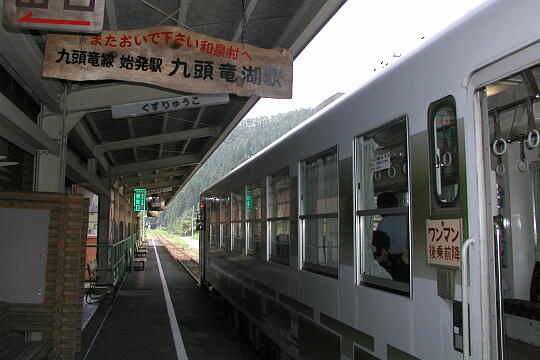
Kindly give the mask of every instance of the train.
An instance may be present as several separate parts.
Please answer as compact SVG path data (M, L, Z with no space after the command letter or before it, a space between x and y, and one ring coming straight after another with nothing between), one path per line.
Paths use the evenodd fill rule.
M369 81L316 114L267 147L201 193L201 247L202 287L221 296L230 308L229 317L269 359L422 359L431 360L490 359L540 359L540 104L540 2L533 0L496 0L486 2Z

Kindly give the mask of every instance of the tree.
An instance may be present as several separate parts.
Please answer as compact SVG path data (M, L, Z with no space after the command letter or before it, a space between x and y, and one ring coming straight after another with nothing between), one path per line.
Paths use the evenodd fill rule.
M313 109L306 108L279 114L270 117L266 116L246 119L242 120L184 187L171 203L167 207L167 211L161 212L159 221L167 230L184 236L191 233L191 207L199 202L200 193L223 177L246 160L260 151L286 133L307 119L314 113Z

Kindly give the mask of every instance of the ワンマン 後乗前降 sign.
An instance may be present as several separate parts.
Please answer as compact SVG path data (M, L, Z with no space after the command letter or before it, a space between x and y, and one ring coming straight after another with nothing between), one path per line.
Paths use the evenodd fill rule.
M290 98L292 94L292 55L287 49L264 49L246 44L228 41L211 37L178 27L164 26L145 29L122 31L104 31L100 35L90 36L59 34L49 34L44 55L43 76L77 81L98 80L121 80L151 84L171 89L195 93L232 93L242 96L255 96L277 98Z
M3 15L3 21L6 28L19 29L51 30L55 31L97 34L103 30L103 23L105 4L105 0L4 0Z
M430 265L436 265L453 268L461 268L461 249L463 236L462 219L444 219L438 220L426 219L426 226L427 248L427 263Z

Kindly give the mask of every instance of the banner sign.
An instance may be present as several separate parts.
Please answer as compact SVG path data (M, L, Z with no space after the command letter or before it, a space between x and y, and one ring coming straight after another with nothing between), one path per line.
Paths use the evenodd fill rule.
M162 188L153 190L149 190L147 191L147 195L161 194L159 193L161 193L173 191L173 187L165 187L167 188Z
M242 96L256 95L261 97L284 98L292 98L292 55L287 49L264 49L245 44L228 41L203 35L180 27L163 26L144 29L121 31L106 31L96 36L85 36L61 34L48 34L44 57L43 76L47 77L78 81L97 80L120 80L145 83L193 93L232 93Z
M154 100L143 102L119 105L111 107L112 115L113 119L119 119L129 117L168 112L224 104L229 102L229 94L216 94L214 95L196 95Z
M5 25L10 28L21 29L54 30L54 31L98 34L102 31L105 5L105 0L4 0L3 19Z
M461 268L462 223L461 219L454 219L434 220L428 219L426 220L427 238L427 250L428 264L435 265L440 265L448 267Z

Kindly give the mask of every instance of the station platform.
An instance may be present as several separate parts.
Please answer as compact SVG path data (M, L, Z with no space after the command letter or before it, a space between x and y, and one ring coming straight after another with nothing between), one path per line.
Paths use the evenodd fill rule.
M130 359L164 359L193 360L230 359L240 360L257 358L254 352L240 335L228 326L225 319L211 298L205 295L186 271L167 251L157 239L149 239L147 262L144 271L135 271L128 273L112 305L102 304L84 331L93 335L83 334L83 350L78 358L85 360ZM163 280L167 283L164 287Z

